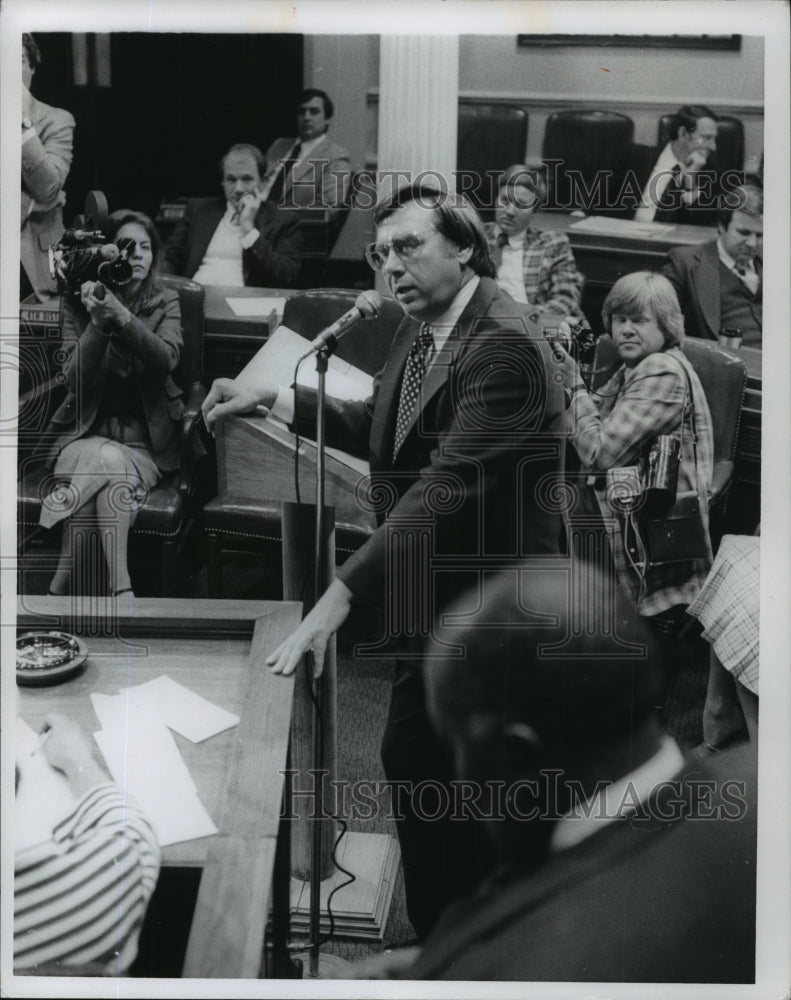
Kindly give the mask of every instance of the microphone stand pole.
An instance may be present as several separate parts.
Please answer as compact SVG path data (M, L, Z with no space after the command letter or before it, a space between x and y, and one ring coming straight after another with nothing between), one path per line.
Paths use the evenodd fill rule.
M313 690L313 718L312 741L314 780L314 810L312 836L310 894L310 937L311 941L309 971L310 978L319 978L320 904L322 832L324 817L323 775L323 675L311 678ZM331 341L316 352L316 367L318 378L316 432L316 493L314 603L318 601L325 584L324 504L325 492L325 387L328 362L335 341Z

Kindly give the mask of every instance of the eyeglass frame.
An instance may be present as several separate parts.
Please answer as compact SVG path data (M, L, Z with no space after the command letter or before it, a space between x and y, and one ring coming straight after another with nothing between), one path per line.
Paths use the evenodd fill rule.
M413 253L425 245L427 235L438 232L435 227L424 231L410 233L400 237L396 237L389 242L378 244L374 242L366 246L364 252L367 263L374 271L381 271L389 256L391 251L395 252L399 259L410 259ZM418 240L414 247L398 249L397 244L405 240ZM377 252L381 255L382 259L380 264L375 263L373 256ZM386 254L379 248L386 248Z

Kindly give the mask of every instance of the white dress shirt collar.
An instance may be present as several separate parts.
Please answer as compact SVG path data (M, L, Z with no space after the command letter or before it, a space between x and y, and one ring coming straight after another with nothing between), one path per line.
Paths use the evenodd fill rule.
M300 162L310 155L315 149L319 145L326 139L326 132L321 135L309 140L301 141L299 156L296 162ZM300 140L295 140L295 146L296 142L300 142Z
M739 265L725 249L720 239L717 239L717 247L719 259L731 270L735 270L737 267L741 267L749 273L755 272L754 261L750 260Z

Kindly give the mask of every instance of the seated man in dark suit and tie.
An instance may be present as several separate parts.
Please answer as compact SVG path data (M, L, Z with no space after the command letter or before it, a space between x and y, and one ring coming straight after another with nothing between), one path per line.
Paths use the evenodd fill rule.
M470 614L470 601L446 608L451 624L429 648L424 670L429 717L454 754L457 778L492 840L501 865L496 874L446 910L420 952L408 948L366 960L350 971L356 978L661 983L753 983L755 972L757 752L748 742L702 763L683 756L675 740L661 729L655 705L662 681L653 636L601 571L581 561L551 568L533 559L500 574L487 590L487 601Z
M496 206L496 222L485 227L497 269L496 283L517 301L528 305L528 314L534 321L543 316L581 317L580 302L584 280L583 276L577 269L568 237L563 233L539 230L532 225L534 213L540 206L545 195L545 185L540 175L523 164L515 164L505 170L500 182Z
M266 151L267 171L264 180L264 194L268 201L285 208L305 208L326 210L331 218L337 218L346 204L350 179L350 164L347 150L333 142L327 133L334 109L331 99L323 90L308 87L300 96L296 112L297 137L278 137Z
M188 200L185 211L165 249L163 271L191 278L202 285L268 287L293 287L300 272L302 240L298 220L293 213L282 212L263 199L262 176L265 161L260 149L248 144L235 144L221 160L221 180L224 196Z
M369 458L372 479L366 491L377 512L378 529L347 561L296 631L266 660L276 673L291 674L309 650L320 672L328 639L346 621L353 601L374 602L382 608L386 631L382 641L397 659L391 706L381 751L387 779L414 789L427 780L444 789L452 776L451 760L436 738L426 716L421 666L424 637L431 632L437 607L503 560L506 564L520 553L556 554L562 545L559 513L543 500L539 483L558 475L563 441L551 431L564 406L561 386L553 380L550 344L526 317L526 309L498 288L482 221L464 199L417 182L382 200L375 210L376 242L367 248L368 263L382 273L405 315L394 335L387 362L375 379L372 397L364 400L327 399L327 443ZM473 884L491 862L485 839L472 823L458 818L427 819L408 794L400 804L397 826L405 878L409 917L417 936L425 936L447 901ZM222 378L213 385L202 407L207 422L263 404L288 423L294 421L294 390L264 383L254 391ZM310 436L315 433L316 391L298 388L299 433ZM368 309L362 296L357 308Z
M713 112L704 105L684 105L674 116L670 130L670 138L653 167L635 215L635 221L713 225L714 174L711 159L716 150L717 120Z
M670 251L662 270L676 290L685 319L685 331L687 335L716 340L723 330L739 331L743 345L760 349L762 343L762 279L763 191L756 186L745 185L730 192L718 214L719 236L716 240L695 246L677 247Z

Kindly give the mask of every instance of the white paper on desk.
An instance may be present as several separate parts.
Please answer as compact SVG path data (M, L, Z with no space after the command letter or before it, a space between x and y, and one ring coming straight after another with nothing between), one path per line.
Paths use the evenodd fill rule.
M237 317L268 317L273 311L279 316L283 315L286 301L286 297L253 297L235 298L227 297L226 302Z
M112 697L118 700L110 711L103 707L102 716L103 728L94 735L114 779L123 786L130 786L130 791L137 796L137 789L146 782L172 786L177 792L184 787L196 793L196 785L171 733L158 715L148 715L143 712L127 711L128 701L123 693Z
M285 326L280 326L234 379L235 383L254 388L262 383L289 386L293 384L295 364L308 349L310 342ZM372 393L374 379L364 371L332 355L329 360L326 381L326 394L339 399L365 399ZM318 378L313 359L307 358L300 367L298 385L310 388L317 388Z
M145 727L136 724L133 735L134 743L130 746L127 733L114 729L95 732L94 737L115 780L127 794L132 795L155 827L160 844L164 846L217 833L217 828L198 797L194 784L170 732L159 722L152 721L148 727L146 738L141 741Z
M239 716L224 709L187 688L165 674L155 679L128 689L129 696L137 707L144 709L148 706L159 714L166 725L194 743L200 742L238 724Z
M630 236L634 238L649 238L665 236L675 228L673 225L653 222L645 222L607 217L590 216L571 224L569 228L579 231L586 231L609 235Z
M40 736L20 717L16 717L16 763L20 773L14 808L15 822L15 846L17 850L49 840L55 826L71 812L77 801L64 774L51 766L44 750L40 745Z

